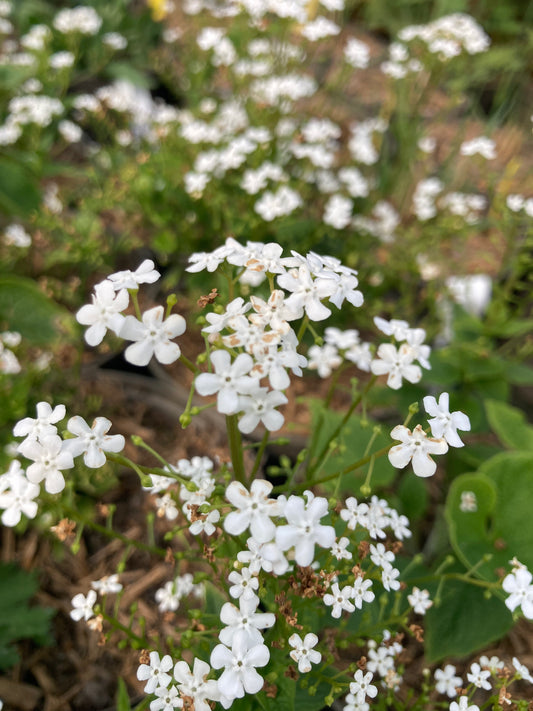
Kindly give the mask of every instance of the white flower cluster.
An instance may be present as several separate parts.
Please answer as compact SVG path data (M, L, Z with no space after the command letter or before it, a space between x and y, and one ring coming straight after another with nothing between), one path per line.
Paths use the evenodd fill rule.
M4 510L2 516L2 522L8 526L18 525L22 514L33 519L37 513L37 505L34 500L40 492L40 483L44 481L45 490L51 494L57 494L65 488L64 470L74 468L74 458L83 455L85 465L91 468L98 468L104 465L106 461L105 452L120 452L124 447L125 441L123 435L106 435L112 424L107 418L97 417L91 427L79 416L71 417L67 424L67 430L73 437L64 440L59 436L56 424L66 417L65 405L58 405L53 408L46 402L39 402L37 406L37 418L25 417L14 426L13 435L26 438L18 445L17 451L32 462L25 471L18 460L14 460L6 473L0 475L0 508Z
M490 45L490 39L472 17L464 13L455 13L442 17L425 25L414 25L403 28L397 35L402 42L411 42L416 39L424 42L431 54L437 54L443 62L464 52L471 55L487 51Z
M298 376L309 361L297 352L298 338L289 323L304 316L311 321L322 321L332 313L322 301L327 300L340 308L345 300L359 307L363 301L355 271L344 266L336 259L310 253L305 257L293 251L291 257L282 257L282 247L274 243L266 244L250 242L244 247L229 237L223 246L210 253L198 253L191 256L188 271L195 272L205 269L212 272L224 261L242 270L241 281L255 285L263 281L267 274L274 275L280 288L273 290L267 302L253 295L247 303L240 297L229 303L224 313L207 313L208 325L203 330L219 348L211 352L210 359L214 372L200 374L195 381L196 392L204 396L216 394L218 411L227 415L242 413L238 428L245 433L251 432L261 422L270 431L278 430L283 425L283 416L274 408L287 402L283 392L290 384L289 371ZM365 347L352 338L345 357L364 363ZM324 354L311 350L309 367L314 368L324 362ZM242 349L233 360L227 348ZM272 390L262 386L260 381L266 378ZM325 357L331 359L330 352Z
M173 612L178 609L182 599L190 595L200 599L204 598L204 587L202 583L194 584L193 577L189 572L183 575L177 575L174 580L166 583L163 587L158 589L155 594L155 599L161 612Z
M124 356L127 361L138 366L147 365L153 356L161 363L168 364L175 362L181 355L180 347L171 340L184 333L186 326L185 320L181 315L172 314L165 318L163 306L156 306L144 312L141 319L121 313L129 307L129 290L136 293L142 283L153 283L159 279L160 275L155 269L152 260L144 260L135 272L127 270L110 275L107 279L95 285L91 304L83 306L75 315L79 323L89 327L85 333L85 341L92 346L100 345L108 329L120 337L133 342L125 351Z

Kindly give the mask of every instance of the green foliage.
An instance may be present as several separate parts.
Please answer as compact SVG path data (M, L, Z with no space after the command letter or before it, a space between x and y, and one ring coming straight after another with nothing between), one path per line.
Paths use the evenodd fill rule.
M29 342L38 345L45 345L56 339L59 334L59 321L68 322L71 318L68 313L57 304L45 296L33 281L16 275L0 275L0 322L3 328L19 332Z
M497 435L502 444L509 449L533 451L533 427L527 424L524 413L517 408L502 402L488 399L485 403L488 421L492 429Z
M36 178L22 163L4 158L0 158L0 209L9 216L28 215L39 206L41 198Z
M483 588L458 580L452 580L445 583L441 596L441 602L428 610L426 617L425 649L428 662L433 663L452 657L465 657L502 637L512 627L512 616L501 600L495 597L486 597Z
M37 606L30 607L30 601L38 586L36 573L29 573L12 564L0 564L0 670L5 670L17 663L19 659L19 655L15 645L19 640L30 639L40 645L51 643L50 628L50 621L53 615L53 610Z

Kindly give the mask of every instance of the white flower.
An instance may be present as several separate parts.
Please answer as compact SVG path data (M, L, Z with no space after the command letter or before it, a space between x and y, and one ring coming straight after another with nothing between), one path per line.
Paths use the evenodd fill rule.
M169 340L183 334L186 329L186 321L180 314L172 314L164 321L164 306L157 306L144 312L142 316L142 322L133 316L126 316L123 324L119 332L120 337L136 342L125 350L124 356L127 361L138 366L146 366L154 355L158 361L164 364L174 363L181 356L181 351L178 345Z
M277 277L278 284L284 289L292 293L284 303L300 317L304 311L311 321L322 321L331 314L331 310L321 303L322 298L330 297L334 292L336 287L334 278L313 278L307 265L303 264L297 269L292 269L288 272Z
M309 369L317 370L318 374L321 378L326 378L330 376L333 370L339 367L342 363L342 357L340 356L336 347L327 343L321 347L317 345L311 346L308 353L309 358L308 365Z
M48 403L43 401L38 403L36 407L37 416L35 419L28 417L24 418L17 423L14 428L13 433L16 437L20 437L24 436L30 439L39 439L51 435L57 434L57 429L54 424L60 421L65 417L66 411L65 405L61 404L52 408Z
M463 142L460 147L460 154L464 156L470 156L478 154L488 160L492 160L496 158L495 142L491 139L485 136L480 136L468 141Z
M144 688L145 693L149 694L153 693L157 687L167 688L173 678L167 672L173 667L173 661L170 655L165 655L161 660L157 652L153 651L150 654L150 665L142 664L138 667L137 674L137 679L147 682ZM96 599L96 593L91 590L89 594L93 593Z
M483 671L478 663L473 663L470 669L470 673L467 673L467 680L478 688L482 688L486 690L492 690L492 685L488 680L492 673L488 670Z
M175 686L165 687L162 686L155 689L154 693L158 698L154 700L150 704L150 711L173 711L177 708L183 708L183 700L180 696L178 690Z
M352 554L347 548L350 542L347 537L341 537L338 541L334 542L331 548L331 553L337 560L348 559L348 560L352 558Z
M251 483L250 493L241 483L234 481L230 483L226 490L226 498L238 511L230 512L226 517L224 523L224 529L232 535L239 535L249 528L253 539L259 543L265 543L272 540L275 535L276 528L270 517L280 515L280 507L277 500L268 498L273 486L269 481L257 479Z
M421 368L413 363L416 354L410 345L403 343L398 350L391 344L381 344L378 349L377 353L378 359L371 361L371 370L373 374L378 375L388 374L387 385L393 389L399 389L402 384L402 377L412 383L418 383L422 376Z
M515 568L513 572L507 575L502 582L502 589L510 595L505 601L506 606L512 613L519 605L525 617L529 619L533 619L533 587L532 583L533 575L525 568Z
M108 276L108 280L112 282L115 290L118 291L122 289L138 289L140 284L149 283L154 283L159 279L161 275L155 268L154 262L149 259L145 259L133 273L131 270L125 270L114 273Z
M480 711L478 706L474 704L470 704L468 698L464 696L459 697L459 702L454 702L456 701L451 702L449 707L449 711Z
M365 43L354 38L349 38L344 48L344 55L345 61L353 67L363 69L368 66L370 55L368 46Z
M440 395L438 403L433 396L428 396L424 397L423 401L426 412L434 418L427 421L431 428L432 435L437 438L444 438L449 445L453 447L460 447L464 446L457 432L458 430L470 431L471 427L469 417L460 411L456 411L450 414L449 407L449 394L445 392Z
M85 333L85 340L90 346L95 346L101 343L108 329L110 329L118 335L125 318L120 312L127 308L129 301L129 294L124 288L116 293L113 284L110 280L105 280L93 288L95 292L92 297L93 303L82 307L76 314L76 319L80 324L91 326Z
M225 645L230 647L233 643L236 635L245 635L246 642L249 647L263 643L263 638L259 630L272 627L275 623L275 615L272 613L257 612L258 598L256 597L247 599L241 596L239 599L239 608L228 602L223 605L220 612L220 619L226 626L219 632L219 639Z
M174 581L168 581L163 587L158 589L155 594L155 599L158 604L158 607L161 612L174 611L178 609L182 595L177 593L175 583Z
M390 565L387 566L382 569L382 583L384 587L387 591L396 590L400 589L400 581L395 578L399 578L400 571L396 569Z
M35 462L27 468L26 475L31 483L38 484L44 479L46 491L51 494L57 494L65 488L65 481L61 470L73 468L74 464L72 454L64 449L64 443L58 435L49 435L38 440L27 439L19 445L19 452Z
M255 668L265 666L271 657L266 645L260 644L249 647L244 636L237 635L231 649L221 644L217 645L212 651L210 661L213 668L218 669L225 668L218 681L218 688L220 695L231 701L236 698L241 698L246 694L256 694L262 689L264 681Z
M102 595L112 594L120 592L123 588L122 584L118 582L118 574L114 574L109 576L105 576L99 580L91 582L91 586L98 592Z
M415 613L425 615L426 611L434 604L429 598L429 590L421 590L415 586L412 591L412 593L407 596L408 601Z
M195 711L211 711L211 706L207 700L215 701L219 700L220 696L216 680L206 679L211 671L209 664L195 657L192 672L186 662L182 661L178 661L174 668L174 677L178 684L178 688L182 696L186 696L191 697L194 701L194 707Z
M38 508L37 502L33 501L38 495L40 491L40 487L36 484L30 482L23 474L9 472L1 478L7 477L6 488L0 480L0 509L4 509L1 518L3 525L10 527L16 526L19 522L22 514L32 519L36 516Z
M165 518L171 521L175 520L179 516L179 511L177 507L175 502L170 493L166 493L161 497L156 497L157 515L160 518Z
M453 698L458 695L455 689L462 686L462 679L456 675L456 667L448 663L443 670L439 669L435 670L434 676L436 681L435 687L437 691L442 694L446 694L448 697Z
M353 497L349 497L346 501L346 507L340 511L340 517L347 523L347 527L351 530L355 530L356 526L359 525L366 528L369 506L365 503L358 504L357 500Z
M212 510L205 514L196 512L197 519L189 526L189 531L194 535L198 535L203 532L208 536L210 536L214 534L216 530L215 524L220 520L220 512L217 510ZM187 511L186 515L190 522L189 513L190 510L187 505ZM184 512L186 507L184 505Z
M393 563L395 559L395 554L391 551L387 551L383 543L378 543L376 544L370 544L370 557L373 563L378 566L382 568L389 567Z
M312 633L307 633L303 641L299 635L295 633L288 638L289 645L294 648L290 651L290 656L298 665L298 669L300 673L306 673L312 670L312 664L319 664L322 658L321 653L313 649L318 642L318 638L316 634Z
M323 598L324 605L332 606L331 616L338 619L341 615L343 610L350 612L354 611L355 607L351 600L353 593L352 587L348 585L343 587L340 591L338 583L333 583L331 586L331 593L326 593Z
M227 304L225 312L221 314L214 312L206 314L206 319L210 325L203 328L202 333L216 333L224 330L227 326L231 326L235 318L239 316L243 316L250 308L250 303L245 303L243 297L238 297Z
M356 578L352 587L352 596L355 605L358 609L362 609L363 602L371 602L375 599L375 595L370 589L372 586L372 580L366 580L360 576Z
M123 435L106 435L112 425L111 421L103 417L96 417L91 428L81 416L73 416L68 422L67 427L68 431L75 435L75 438L64 440L63 449L74 457L80 456L83 452L85 465L91 468L99 468L107 462L104 452L118 453L125 447L125 440Z
M377 694L377 687L369 683L373 680L373 675L370 671L363 675L363 670L359 669L354 673L354 681L350 683L350 691L355 697L356 695L359 702L364 702L366 697L375 698Z
M412 460L413 470L416 475L422 477L432 476L436 470L436 464L429 455L436 454L444 454L449 449L445 440L428 438L420 425L416 426L412 433L406 426L398 425L391 431L391 437L396 440L400 440L401 444L393 446L389 451L388 458L392 465L397 468L404 468Z
M287 551L294 546L294 557L297 564L301 566L309 566L314 560L314 549L316 544L324 548L331 548L335 540L335 529L331 526L326 526L319 523L320 519L328 513L328 500L322 497L315 497L309 492L305 492L308 498L307 505L302 497L291 495L284 507L283 513L289 525L278 526L276 533L276 543L282 551Z
M505 666L504 662L500 660L497 656L493 656L489 659L486 655L482 655L479 660L480 666L483 668L488 668L491 672L495 674Z
M533 677L525 665L522 665L516 657L513 657L512 662L520 679L526 680L533 684Z
M259 585L259 581L257 577L252 575L252 574L248 568L242 568L240 572L233 571L229 574L228 579L231 583L233 583L229 590L230 596L234 598L242 598L245 600L255 600L257 597L254 591L258 589Z
M90 590L86 596L80 593L74 596L71 601L73 608L70 613L70 617L77 622L83 618L87 621L95 614L93 608L97 598L97 594L94 590Z
M216 350L211 353L210 360L215 369L215 373L202 373L196 378L195 385L197 392L203 396L211 395L217 393L217 410L224 414L233 414L239 411L239 394L245 394L257 386L258 380L247 376L253 366L253 360L249 354L241 353L232 364L230 353L224 350Z
M279 412L275 408L288 402L287 397L281 392L277 390L268 391L267 388L258 388L247 395L242 395L239 399L239 410L243 412L242 416L239 420L238 427L241 432L247 434L253 431L261 422L268 431L277 431L283 426L284 420L284 416Z
M461 491L461 499L459 507L462 512L473 512L477 511L477 498L474 492L470 491Z
M21 248L29 247L32 242L32 238L20 224L14 223L5 228L4 235L4 240L7 245L12 245ZM0 145L2 144L0 140Z
M54 28L62 33L72 33L77 32L88 35L95 35L99 30L102 24L102 19L92 7L79 5L71 9L66 8L59 11L54 18L53 23Z

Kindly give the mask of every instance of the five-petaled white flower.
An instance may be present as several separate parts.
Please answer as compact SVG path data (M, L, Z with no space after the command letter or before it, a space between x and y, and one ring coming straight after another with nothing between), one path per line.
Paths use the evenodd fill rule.
M45 490L51 494L57 494L65 488L65 481L61 470L73 468L74 463L72 454L65 449L63 440L57 435L50 435L38 440L27 439L20 444L18 449L22 455L35 462L26 469L26 476L32 483L37 484L45 479Z
M108 276L108 280L112 282L115 290L128 289L137 290L140 284L147 283L154 283L160 278L160 274L155 268L154 262L149 259L145 259L133 273L131 270L125 270L114 273Z
M164 364L174 363L181 355L180 347L170 340L183 334L186 329L186 321L180 314L172 314L164 321L164 306L156 306L144 312L142 316L142 322L133 316L126 316L119 333L119 337L136 342L126 348L124 356L127 361L138 366L146 366L154 355L158 361Z
M415 613L425 615L426 612L433 604L429 597L429 590L421 590L415 586L412 591L412 593L407 596L408 601Z
M431 430L433 436L437 438L444 438L449 445L453 447L462 447L464 444L458 435L457 430L470 431L471 427L469 417L460 411L456 411L450 414L449 407L449 394L445 392L439 396L438 404L434 397L430 396L424 397L423 401L426 412L433 418L428 420Z
M436 681L435 688L440 694L446 694L449 698L453 698L458 695L456 689L462 686L462 679L456 675L456 667L448 663L443 670L439 669L435 670L434 676Z
M36 407L37 417L33 418L27 417L17 422L13 430L13 434L17 437L26 437L36 439L50 435L58 434L55 424L64 418L66 413L65 405L61 404L56 406L52 409L49 403L43 401L38 403Z
M273 626L275 622L275 615L271 613L257 612L257 607L259 601L257 597L249 598L244 598L242 595L239 599L239 608L228 602L223 605L220 612L220 619L226 626L220 631L219 636L221 643L227 646L231 646L237 634L245 636L248 647L263 643L263 638L259 630L269 628Z
M153 693L157 687L167 688L173 678L167 672L171 670L173 665L173 661L170 655L165 655L161 660L157 651L152 651L149 656L150 660L150 664L141 664L137 670L137 679L147 682L144 688L145 693L149 694ZM96 592L90 590L89 594L93 593L96 600Z
M289 525L278 526L276 532L276 543L282 551L287 551L294 546L294 559L299 566L309 566L313 562L315 545L317 544L324 548L331 548L335 540L335 531L333 527L320 524L320 519L328 513L328 501L323 497L316 497L309 491L304 492L308 499L307 505L303 498L291 495L284 506L283 514Z
M107 279L95 286L91 304L85 305L78 310L76 318L80 324L90 326L85 333L85 340L90 346L95 346L101 343L108 329L112 330L118 335L125 318L121 312L127 308L129 301L129 295L126 288L116 292L113 283Z
M324 595L323 600L324 604L332 607L331 615L335 618L339 618L344 610L352 612L356 609L351 599L353 595L353 590L351 586L347 585L340 589L338 583L333 583L331 586L331 592Z
M106 435L112 425L111 421L103 417L96 417L91 428L81 416L74 416L68 421L67 430L76 436L63 442L63 449L74 457L84 454L84 464L90 468L99 468L107 462L104 452L118 453L125 447L125 440L123 435Z
M358 669L354 675L354 681L350 683L350 692L355 696L356 696L359 702L364 702L366 695L373 699L377 694L377 687L371 684L373 677L373 673L369 671L364 675L362 669Z
M490 670L482 670L478 663L473 663L471 666L470 671L467 675L467 680L478 688L482 688L486 690L491 690L492 686L488 679L490 678L491 674Z
M195 385L197 392L203 396L217 394L217 410L224 414L235 414L239 408L239 395L247 393L257 387L258 380L247 375L253 366L253 359L249 354L241 353L232 364L230 352L223 350L216 350L210 354L210 359L215 371L214 373L202 373L196 378Z
M4 509L1 518L2 524L8 527L16 526L19 523L22 513L29 518L33 518L37 515L38 505L34 500L40 492L40 487L36 484L30 482L23 474L14 473L12 474L7 474L7 486L5 489L0 483L0 509Z
M393 344L386 343L379 345L377 353L377 359L372 360L371 365L371 370L374 375L383 375L388 374L387 385L393 389L398 389L402 387L402 377L412 383L416 383L420 381L422 374L421 368L413 362L415 358L415 352L408 344L403 343L398 350Z
M207 700L216 701L220 699L217 681L206 679L211 671L210 665L196 657L194 660L192 673L186 661L178 661L174 668L174 677L178 684L178 688L182 696L188 696L194 700L194 707L195 711L211 711L211 706Z
M242 433L247 434L253 431L261 422L267 430L272 432L278 430L283 426L284 420L284 416L278 411L275 408L288 402L287 397L281 392L277 390L268 391L267 388L258 387L248 395L241 395L239 399L239 410L244 412L239 420L238 427Z
M444 454L448 449L448 443L443 439L428 438L421 426L417 424L412 433L406 426L398 425L391 432L391 437L402 443L394 446L389 450L388 457L392 465L397 468L404 468L411 460L414 473L420 477L430 477L436 472L436 464L429 455L436 454Z
M242 483L234 481L230 483L226 490L226 498L239 511L232 511L226 517L224 523L225 530L232 535L239 535L249 528L253 539L259 543L266 543L274 538L276 528L270 517L280 515L280 507L277 500L268 498L273 486L269 481L257 479L252 482L249 493Z
M71 602L73 607L70 613L70 617L77 622L83 618L87 621L94 616L94 612L93 608L97 598L97 593L93 590L89 590L86 597L81 593L76 594Z
M529 619L533 619L533 583L532 585L533 575L524 567L517 567L502 580L502 589L510 595L505 601L506 606L513 612L519 605L525 617Z
M322 658L321 653L314 649L318 641L317 635L313 633L306 634L303 641L298 634L294 633L288 639L289 645L294 648L290 651L290 656L298 665L298 669L300 673L306 673L312 670L312 664L319 664Z
M224 670L218 681L218 688L220 695L230 701L236 698L241 698L246 694L256 694L262 689L264 681L255 668L267 665L271 655L268 649L263 643L249 647L243 635L236 635L231 649L221 644L217 645L212 651L210 661L213 668Z

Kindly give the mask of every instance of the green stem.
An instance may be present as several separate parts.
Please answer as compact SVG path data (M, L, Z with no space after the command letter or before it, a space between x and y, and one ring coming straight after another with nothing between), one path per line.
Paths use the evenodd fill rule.
M226 415L226 423L230 452L235 478L240 482L245 484L246 480L244 465L242 442L241 435L238 426L237 415Z
M183 365L189 369L192 373L196 375L196 374L200 373L200 369L198 368L187 358L182 353L179 358Z
M269 439L270 432L266 429L257 452L254 464L252 471L250 475L250 481L253 480L258 470L266 447L268 443Z
M310 475L314 474L320 465L320 460L325 456L329 449L329 446L332 440L336 439L347 423L352 414L363 398L369 391L376 381L377 377L373 375L361 392L352 402L345 415L328 440L324 445L317 458L315 465L311 467L308 473Z

